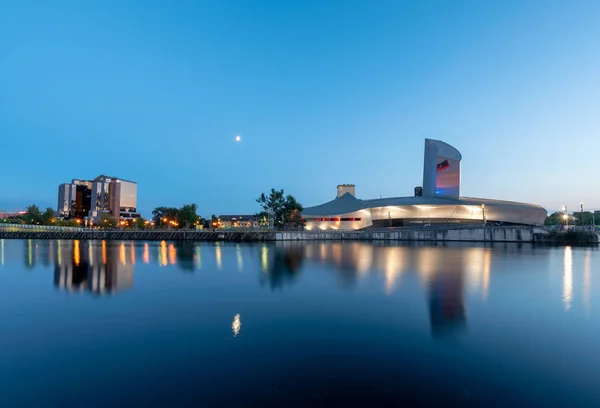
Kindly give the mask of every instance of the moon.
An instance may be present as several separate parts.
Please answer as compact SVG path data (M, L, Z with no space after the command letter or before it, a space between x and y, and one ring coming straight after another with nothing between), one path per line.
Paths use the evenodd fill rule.
M237 142L240 142L241 140L241 136L237 135L235 138L236 143Z

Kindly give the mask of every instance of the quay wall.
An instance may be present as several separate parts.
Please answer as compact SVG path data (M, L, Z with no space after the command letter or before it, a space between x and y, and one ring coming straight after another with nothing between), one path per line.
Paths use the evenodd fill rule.
M422 229L410 229L406 228L387 230L319 232L307 231L280 232L268 231L214 231L124 230L90 230L80 229L76 231L45 230L20 230L0 228L0 239L53 239L76 240L114 240L175 241L182 240L205 241L231 241L235 242L252 241L287 241L344 240L377 241L381 240L400 241L454 241L477 242L534 242L539 240L538 236L548 235L545 231L536 227L520 226L512 227L473 227Z

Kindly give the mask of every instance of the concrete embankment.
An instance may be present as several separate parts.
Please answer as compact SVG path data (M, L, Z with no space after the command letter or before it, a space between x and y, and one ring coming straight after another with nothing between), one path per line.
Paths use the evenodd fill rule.
M336 232L316 232L308 231L286 232L251 231L237 231L233 232L221 231L119 231L88 230L72 231L40 231L34 230L12 231L0 229L0 238L9 239L75 239L86 240L90 239L107 240L137 240L154 241L158 240L231 241L237 242L246 241L280 241L351 240L374 241L379 240L402 241L454 241L477 242L537 242L539 236L548 234L543 230L535 227L517 226L513 227L437 227L433 229L410 229L406 228L385 230L375 230Z
M553 232L545 234L535 234L535 242L540 244L559 245L585 245L598 244L600 240L600 236L596 233L591 231L570 231L566 232Z

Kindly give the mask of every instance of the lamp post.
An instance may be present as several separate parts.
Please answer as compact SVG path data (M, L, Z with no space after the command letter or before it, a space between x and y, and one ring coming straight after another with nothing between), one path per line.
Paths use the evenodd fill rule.
M482 211L483 223L485 227L486 223L485 208L485 204L483 204L481 205Z
M566 222L566 228L568 231L569 225L569 219L567 210L567 206L565 205L564 207L563 205L564 215L563 217Z

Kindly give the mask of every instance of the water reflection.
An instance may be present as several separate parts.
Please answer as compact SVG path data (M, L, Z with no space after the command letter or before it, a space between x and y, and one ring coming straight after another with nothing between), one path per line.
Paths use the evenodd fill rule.
M426 291L432 334L436 336L463 330L466 328L467 317L465 303L465 290L467 283L481 291L483 300L487 299L490 279L491 261L491 249L483 247L468 248L460 251L442 246L398 245L378 244L354 243L281 243L272 247L273 253L268 256L262 251L263 265L268 258L267 274L261 276L261 282L269 282L272 288L295 282L300 275L303 261L316 262L335 267L340 287L351 288L367 275L381 275L384 293L390 295L401 286L403 276L415 271Z
M80 241L58 241L56 248L57 254L54 266L54 285L68 291L85 291L99 295L127 290L133 286L133 278L134 274L133 265L134 257L128 258L126 252L134 253L134 247L126 248L124 243L107 243L104 240L101 244L89 242L85 245Z
M281 288L286 285L295 283L300 273L300 268L304 258L304 250L303 246L291 244L291 245L284 244L276 247L274 251L270 254L266 246L261 247L261 269L266 272L260 275L260 280L261 284L268 284L272 289Z

